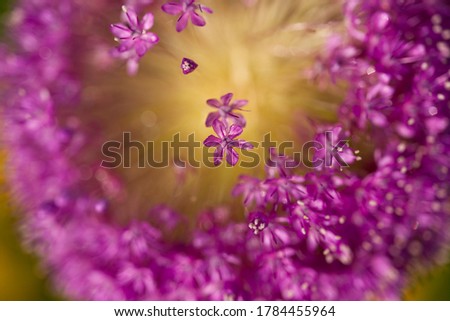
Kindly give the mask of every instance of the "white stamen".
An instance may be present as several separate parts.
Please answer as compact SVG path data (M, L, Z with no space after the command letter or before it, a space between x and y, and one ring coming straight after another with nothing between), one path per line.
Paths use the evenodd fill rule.
M447 29L443 31L442 34L442 38L445 40L450 40L450 29Z
M432 27L434 33L438 34L442 32L443 28L439 25L434 25L433 28Z
M439 25L442 21L442 17L438 14L436 14L432 16L431 20L434 25Z
M375 68L371 66L369 68L368 66L366 73L368 74L366 75L370 75L374 73L375 73Z

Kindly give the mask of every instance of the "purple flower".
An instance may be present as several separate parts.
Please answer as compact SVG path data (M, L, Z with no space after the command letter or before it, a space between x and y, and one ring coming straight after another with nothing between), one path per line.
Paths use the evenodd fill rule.
M266 205L266 197L268 186L264 182L257 178L245 175L239 177L239 182L235 186L233 190L233 196L238 196L242 194L244 206L250 206L254 205L257 207Z
M141 20L139 20L136 12L132 9L122 5L122 10L126 16L127 24L120 23L111 25L111 31L115 37L115 39L119 44L117 48L118 53L122 55L123 58L132 62L129 64L137 64L137 61L145 55L148 50L158 43L159 39L157 35L151 32L147 32L153 27L154 18L152 13L145 14ZM129 67L132 74L135 71L136 67Z
M45 89L38 89L34 90L30 90L30 94L26 95L21 99L17 101L17 104L12 111L15 115L13 117L18 122L24 125L24 127L31 131L38 130L53 123L54 118L53 111L53 102L51 99L50 93ZM21 90L26 92L25 88Z
M232 93L227 93L220 98L220 101L216 99L211 99L207 100L207 104L212 107L218 109L218 111L209 113L205 123L207 127L211 126L215 121L219 119L224 122L228 124L228 120L229 121L238 125L245 128L246 122L245 118L241 115L235 114L235 110L241 111L243 106L247 105L248 101L246 100L237 100L232 103L231 102L233 95Z
M162 10L166 13L172 15L177 15L181 14L177 22L176 27L177 32L180 32L186 28L189 18L193 24L200 27L205 26L206 23L203 17L199 15L196 11L199 10L202 12L204 11L210 14L214 12L209 8L200 4L196 4L194 0L178 0L178 2L168 2L162 6Z
M283 206L299 200L305 193L303 185L304 179L302 176L294 176L290 177L282 177L276 178L266 179L265 184L268 186L267 191L266 200L267 204L272 204L276 208L279 206Z
M141 7L144 7L149 5L153 3L153 0L127 0L123 3L129 8L132 8L138 11Z
M217 166L221 163L225 152L226 156L226 160L230 165L235 166L239 158L238 154L233 148L247 149L251 149L253 148L252 144L240 139L236 140L235 138L240 135L243 131L242 127L238 125L232 125L228 128L222 121L216 120L212 126L218 137L211 135L205 139L204 144L207 147L215 147L216 149L214 156L214 165Z
M353 163L357 158L352 149L348 145L348 141L345 139L349 136L340 125L327 130L323 130L316 136L315 141L321 144L322 148L316 150L313 158L313 162L321 161L317 169L322 169L325 167L340 168ZM335 151L335 153L331 152Z
M249 223L247 225L250 233L254 236L258 236L262 246L267 250L270 251L278 250L284 248L289 248L293 241L297 241L295 235L289 225L287 219L279 216L275 212L258 210L260 211L249 212L248 219Z
M293 175L293 169L299 165L296 161L285 155L278 154L275 148L270 148L269 153L269 157L266 162L265 170L268 178L283 177L289 177Z
M181 67L183 74L185 74L185 75L193 72L198 66L198 64L194 61L188 58L183 58L182 61L180 68Z

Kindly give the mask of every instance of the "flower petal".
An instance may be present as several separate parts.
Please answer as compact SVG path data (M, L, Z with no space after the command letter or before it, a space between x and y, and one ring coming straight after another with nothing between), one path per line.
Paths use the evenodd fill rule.
M241 115L239 115L231 112L227 114L232 117L233 117L234 124L238 125L243 128L244 127L246 126L246 122L245 118Z
M222 141L221 139L213 135L209 135L203 142L204 146L209 147L216 147L221 145Z
M131 38L133 32L126 26L122 24L112 24L111 27L111 31L115 37L120 38L118 39Z
M244 140L235 140L228 144L230 145L230 146L248 150L248 149L252 149L255 147L252 144Z
M226 136L227 138L226 126L222 121L218 120L217 120L213 122L212 126L217 135L223 140Z
M126 39L128 40L122 40L117 48L118 51L120 52L124 52L128 51L134 47L135 43L135 41L131 39Z
M199 7L200 11L202 12L206 12L210 14L214 13L212 12L214 11L210 8L200 4Z
M235 166L239 159L239 155L238 154L232 147L228 147L227 149L227 153L226 158L227 161L230 165Z
M149 46L144 41L138 40L135 44L135 48L136 54L140 57L144 56L147 51L149 48Z
M132 9L125 6L122 6L122 10L125 14L127 18L128 22L129 26L130 24L131 29L135 30L139 29L139 23L138 18L136 12Z
M228 136L231 140L232 139L240 135L243 131L242 127L236 124L232 124L229 130Z
M143 17L140 24L141 25L141 29L146 31L152 28L152 27L154 23L154 17L152 13L148 13L143 16Z
M202 17L195 12L192 12L191 15L191 21L194 25L202 27L202 26L206 25L206 22L203 17Z
M205 102L210 106L213 107L218 108L222 106L221 102L220 102L216 99L209 99Z
M127 71L130 76L135 75L137 73L139 65L138 63L138 59L136 59L132 58L134 59L129 59L127 62Z
M210 127L214 122L215 121L220 118L220 113L218 112L211 112L213 113L209 113L208 115L205 123L206 127Z
M152 45L153 45L159 42L159 37L155 34L150 32L145 34L141 36L140 35L140 40L141 39Z
M183 10L182 4L170 2L165 4L161 7L164 12L171 15L176 15L180 14Z
M222 104L226 106L228 106L233 96L233 94L232 93L228 93L224 95L221 98Z
M176 26L176 31L179 32L180 32L186 28L188 21L189 17L189 13L187 12L186 12L182 14L178 20Z
M222 147L220 145L216 150L214 154L214 165L217 166L221 164L223 157L223 153L224 151Z
M231 107L234 109L239 109L244 106L248 104L248 100L237 100L235 101L231 104Z

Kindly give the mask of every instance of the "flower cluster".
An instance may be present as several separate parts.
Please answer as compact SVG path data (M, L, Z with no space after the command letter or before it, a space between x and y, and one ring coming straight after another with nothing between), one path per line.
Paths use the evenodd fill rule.
M133 0L122 6L122 17L123 23L111 24L111 31L115 38L114 38L119 44L113 54L114 57L127 61L127 68L128 74L133 75L137 73L140 59L154 46L159 42L159 37L155 34L148 31L153 27L154 21L154 17L152 13L146 13L139 21L137 11L153 2L153 0ZM207 22L195 11L200 10L201 12L214 13L211 9L205 6L196 3L196 0L181 0L177 3L169 2L162 6L162 10L167 13L173 15L181 14L176 25L176 29L179 33L186 28L189 18L195 26L204 26ZM183 72L186 74L192 72L197 66L193 61L184 59L182 64Z
M73 0L20 0L15 7L8 32L14 44L0 47L0 76L4 117L3 140L8 153L8 175L16 200L22 207L22 232L26 244L40 256L57 289L68 298L83 300L214 300L223 299L266 300L330 300L399 299L411 268L442 262L449 244L450 139L449 118L450 9L446 1L347 0L344 12L347 36L332 37L311 74L323 84L334 86L323 74L327 71L331 80L347 82L346 96L339 108L338 122L325 125L340 138L351 138L359 153L345 145L340 148L349 164L361 155L362 161L341 171L334 164L308 172L294 165L290 157L272 152L263 178L243 176L232 192L243 197L247 223L233 222L230 207L217 207L202 209L189 229L182 215L165 204L151 208L147 215L118 224L111 202L124 190L119 180L88 157L79 157L95 139L83 125L78 106L83 89L83 70L92 68L89 53L98 41L85 17L95 10L103 11L108 4L101 0L90 6ZM208 100L207 104L218 110L209 114L206 122L218 135L206 138L205 145L216 147L216 164L226 155L227 162L235 166L238 157L234 148L252 148L249 143L235 138L243 132L246 120L238 113L248 102L243 100L232 101L232 94L226 94L219 100ZM150 32L152 16L148 14L138 21L136 10L152 1L130 0L125 10L126 24L114 24L113 31L119 39L119 48L135 62L157 41ZM201 26L196 10L209 11L190 0L171 4L166 10L181 15L178 30L189 20ZM183 230L183 241L173 237L177 230ZM316 160L326 157L318 152ZM318 140L324 139L318 131Z
M249 102L246 100L237 100L231 103L233 95L232 93L227 93L220 98L220 101L216 99L211 99L207 100L207 104L212 107L218 109L218 111L209 113L206 120L206 126L208 127L212 126L218 137L211 135L205 139L204 144L207 147L215 147L216 149L214 156L214 163L217 167L222 161L224 153L226 153L226 160L231 166L235 166L237 164L239 157L238 153L233 149L235 148L244 149L245 150L254 148L252 144L240 139L236 140L237 136L241 135L246 124L245 118L241 115L235 113L234 111L239 110Z
M442 2L433 6L424 2L405 3L391 2L386 7L378 1L347 1L345 11L350 36L348 40L332 37L329 44L331 49L321 58L312 75L318 75L326 69L333 81L344 80L353 86L339 110L340 120L331 130L335 137L370 137L370 144L360 142L361 151L374 157L359 171L335 173L336 164L299 176L293 173L285 156L272 153L270 164L275 165L267 169L265 179L243 176L234 190L234 195L241 195L248 210L248 226L251 233L259 237L264 247L282 252L292 261L295 253L301 255L300 266L309 261L314 266L322 265L356 267L364 261L373 268L372 274L384 281L381 292L371 293L377 297L391 298L396 296L394 289L405 281L405 272L412 264L427 265L445 256L445 248L450 235L438 227L449 225L447 205L449 172L446 164L450 164L449 152L449 113L448 103L450 94L449 55L449 23L442 13L449 9ZM342 156L348 164L362 159L346 145L340 147ZM303 286L295 287L296 297L304 297ZM319 150L313 158L324 160L325 154ZM318 133L316 141L325 142L324 134ZM369 287L373 285L367 278L362 284ZM358 286L352 281L352 291ZM282 258L279 265L286 264Z
M283 155L278 155L272 148L266 169L266 178L262 180L243 175L233 191L234 196L241 195L248 210L248 227L253 234L258 235L264 245L270 249L276 249L287 246L293 249L299 246L305 246L305 250L313 256L320 248L326 261L330 263L337 259L343 264L350 264L352 260L352 251L340 235L345 222L349 219L344 207L340 190L351 182L348 178L340 180L331 170L318 172L312 172L302 176L294 173L296 162Z

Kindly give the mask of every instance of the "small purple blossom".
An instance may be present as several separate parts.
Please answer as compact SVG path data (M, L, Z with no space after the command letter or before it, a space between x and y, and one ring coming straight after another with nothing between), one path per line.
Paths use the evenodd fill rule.
M291 177L283 177L267 179L264 181L267 186L266 204L273 204L274 208L276 208L279 206L285 206L300 199L304 196L305 192L302 184L304 181L304 177L295 175Z
M178 0L178 2L168 2L162 6L162 10L166 13L172 15L181 15L177 21L176 28L177 32L180 32L186 28L189 18L193 24L202 27L206 25L205 19L196 12L198 10L211 14L214 12L209 8L200 4L197 4L195 0Z
M258 178L246 175L239 176L239 182L235 186L232 192L232 196L238 196L242 194L244 206L250 206L254 205L257 207L266 205L266 198L268 186Z
M191 73L196 70L196 69L198 66L198 64L194 61L188 58L183 58L180 66L182 70L183 74L186 74L184 75Z
M313 162L321 161L318 167L316 168L320 170L326 167L341 168L346 165L352 164L355 160L359 159L348 145L348 141L346 139L349 134L345 132L341 126L336 126L334 127L320 132L315 136L315 141L320 143L323 148L316 150L313 158Z
M292 176L294 169L300 165L297 162L289 157L278 153L275 148L270 148L269 153L269 157L266 162L265 170L268 178L283 177L288 177Z
M207 100L207 104L212 107L218 109L218 111L209 113L205 123L207 127L210 127L215 121L219 119L228 124L228 122L236 124L243 128L246 124L245 118L241 115L235 113L235 111L242 111L243 106L247 105L248 101L246 100L237 100L232 103L231 102L233 95L232 93L227 93L220 98L220 101L216 99L211 99Z
M122 5L122 10L126 18L126 24L120 23L111 25L111 31L115 37L115 39L119 44L117 50L119 57L128 60L131 66L128 66L130 73L135 73L137 70L137 63L153 46L159 42L159 39L157 35L148 31L152 28L154 21L153 13L146 13L140 21L135 10Z
M30 90L29 94L25 89L21 89L24 97L16 102L13 118L19 123L23 124L25 129L26 128L31 131L38 130L53 123L53 107L54 102L52 100L49 92L45 89Z
M235 166L239 158L238 154L233 148L247 149L251 149L253 148L252 144L245 141L246 140L234 139L243 132L243 128L236 124L232 125L228 128L222 121L216 120L212 126L218 137L211 135L205 139L204 144L207 147L215 147L216 149L214 156L214 165L217 166L221 163L225 152L226 156L226 160L230 165Z
M261 210L249 212L248 219L249 222L247 226L251 234L258 237L261 245L268 251L279 250L283 247L292 243L292 241L296 239L294 234L289 227L287 219L278 215L274 212Z

